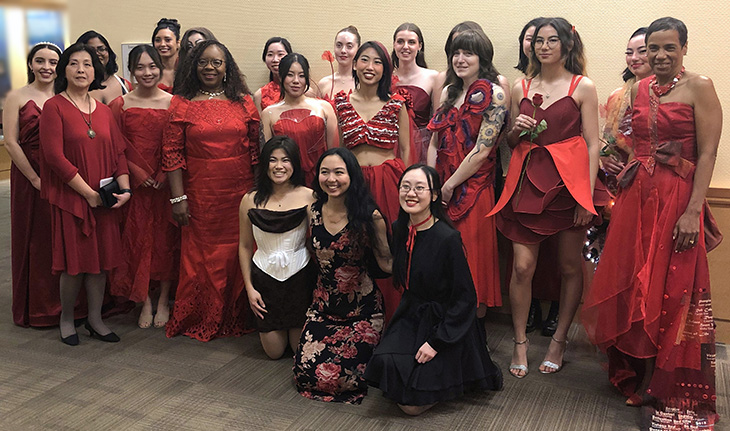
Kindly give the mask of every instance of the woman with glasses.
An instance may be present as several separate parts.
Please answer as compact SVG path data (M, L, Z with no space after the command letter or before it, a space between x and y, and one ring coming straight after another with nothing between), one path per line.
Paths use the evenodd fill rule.
M239 300L244 288L238 257L239 228L238 223L238 206L245 193L254 186L253 168L258 162L259 117L242 74L227 48L219 42L208 40L196 46L180 71L181 81L170 104L170 121L163 133L162 170L169 173L173 217L182 228L180 273L175 302L167 330L169 338L180 333L205 342L218 337L241 335L244 331L246 299Z
M463 30L452 41L446 84L441 96L442 104L428 126L434 133L428 151L428 163L438 171L443 183L441 190L442 203L446 206L446 213L462 236L467 257L476 290L477 304L482 308L481 313L486 313L486 307L501 306L496 230L493 220L484 218L494 205L495 148L506 121L508 105L506 93L499 84L498 73L492 62L493 48L487 36L481 30Z
M562 280L558 326L540 368L541 373L556 373L561 369L567 342L567 334L580 300L583 287L583 258L582 251L587 226L596 214L593 195L598 169L598 103L594 83L584 76L585 64L582 41L574 27L563 18L548 18L537 24L531 46L531 57L526 78L513 88L513 94L523 94L523 99L512 98L513 127L506 137L514 149L502 196L490 215L497 214L496 223L503 235L513 241L514 258L510 286L510 298L515 342L509 372L518 379L528 374L526 325L531 299L531 286L541 241L557 234L559 268ZM607 198L605 191L595 197Z
M126 94L133 89L131 82L115 74L118 72L117 57L106 38L96 31L90 30L80 36L75 43L81 43L88 46L95 52L104 68L104 74L101 85L98 89L91 91L91 96L102 103L107 104L118 97Z
M393 225L393 273L396 283L404 289L403 297L393 318L368 364L364 377L370 385L380 388L386 397L394 400L405 413L411 415L421 414L436 403L458 397L468 390L499 390L502 386L502 374L487 352L484 328L478 324L475 313L477 299L460 234L452 225L442 205L441 186L438 174L434 168L418 164L408 168L400 179L399 190L400 211L397 221Z

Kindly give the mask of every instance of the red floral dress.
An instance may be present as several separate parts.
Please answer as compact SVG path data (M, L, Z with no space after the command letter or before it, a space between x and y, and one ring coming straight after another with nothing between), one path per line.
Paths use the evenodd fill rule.
M321 217L321 202L312 206L312 216L311 243L318 270L317 284L313 293L313 301L307 312L307 317L295 358L294 373L297 390L305 397L321 401L359 404L367 392L367 384L362 376L374 349L379 342L383 326L383 313L382 296L367 269L368 242L345 226L342 230L333 235L326 230Z

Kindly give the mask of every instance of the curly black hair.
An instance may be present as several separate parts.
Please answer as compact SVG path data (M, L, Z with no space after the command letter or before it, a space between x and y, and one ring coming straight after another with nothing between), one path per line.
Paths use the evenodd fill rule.
M207 40L196 45L186 58L184 62L180 67L177 73L181 75L181 79L179 85L176 84L173 93L189 100L196 96L201 88L200 80L198 76L197 63L206 49L212 46L216 46L224 53L226 70L226 74L223 83L223 88L225 96L232 101L241 102L244 95L251 94L250 90L246 83L245 78L226 46L216 40Z

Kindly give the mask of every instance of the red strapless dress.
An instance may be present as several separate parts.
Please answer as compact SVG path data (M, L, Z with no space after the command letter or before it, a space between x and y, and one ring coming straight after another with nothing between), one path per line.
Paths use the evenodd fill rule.
M643 358L655 358L655 367L648 392L655 399L653 421L669 424L668 430L711 429L717 418L715 403L715 348L707 249L717 244L707 244L704 229L709 215L706 211L700 218L700 237L696 247L680 253L674 253L673 228L686 208L692 192L697 154L696 133L692 106L677 102L653 103L647 78L640 83L632 115L634 158L619 176L619 188L604 249L581 315L591 341L609 354L609 379L626 396L633 394L643 375ZM693 426L681 427L679 415L685 415ZM694 427L702 423L710 424L705 427Z
M51 212L49 203L41 198L40 193L13 163L10 171L11 189L11 216L12 238L11 244L12 256L12 311L14 324L22 326L52 326L58 324L60 312L59 277L51 273L52 259L52 251L49 245L51 238ZM35 171L39 174L39 125L41 110L31 99L19 110L19 129L18 142L26 157Z
M265 85L261 89L261 110L263 111L267 107L280 101L281 99L281 88L279 84L274 81L271 81Z
M477 293L478 303L493 307L502 306L500 286L496 231L494 218L484 218L494 205L494 183L496 152L492 151L488 158L476 173L455 189L447 208L447 213L461 234L469 266ZM439 147L437 157L436 168L443 183L450 178L476 143L484 112L489 108L492 98L492 84L488 80L478 79L467 89L464 103L458 108L452 107L447 111L439 110L428 125L429 129L438 135Z
M427 151L431 137L431 131L427 128L432 115L432 105L430 96L423 88L413 85L399 85L397 89L405 91L409 94L412 102L412 107L414 127L413 132L417 135L413 137L415 154L412 159L419 163L426 163Z
M314 114L308 109L291 109L281 113L279 120L273 126L274 135L287 135L295 141L300 149L301 165L305 175L305 183L309 188L312 184L316 177L316 163L323 152L327 149L325 123L323 118Z
M244 324L248 306L245 294L241 296L244 286L238 258L238 208L243 195L254 186L253 167L258 163L259 115L249 95L241 102L217 100L192 101L174 96L170 108L170 120L163 134L162 169L167 172L182 168L185 188L191 216L190 224L182 229L180 275L173 312L166 329L167 336L171 337L181 333L206 342L216 337L237 336L245 332Z
M121 96L108 104L130 144L126 151L130 172L130 179L134 195L127 205L124 226L122 234L122 266L113 273L111 291L113 295L125 297L138 303L146 300L151 280L173 280L177 278L177 265L179 265L179 230L171 218L170 190L167 183L160 189L140 186L150 176L158 181L166 180L166 174L161 171L162 132L169 119L168 111L164 109L123 108L124 100Z

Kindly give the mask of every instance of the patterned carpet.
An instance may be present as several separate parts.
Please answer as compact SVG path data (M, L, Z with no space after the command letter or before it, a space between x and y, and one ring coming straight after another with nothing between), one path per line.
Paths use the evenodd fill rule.
M361 406L329 404L307 400L297 394L292 381L291 358L274 361L267 359L255 334L235 339L224 339L203 343L183 337L168 339L160 329L140 329L135 325L138 309L128 314L111 318L106 321L123 339L119 344L108 344L89 338L83 329L79 328L81 346L67 347L60 342L57 329L25 329L13 325L10 313L10 258L9 183L3 180L0 184L0 335L0 430L391 430L480 430L503 431L543 430L568 431L623 431L637 429L638 410L623 406L624 399L609 386L602 364L603 359L587 341L582 328L576 325L571 330L565 368L556 375L541 375L537 370L550 338L532 334L529 356L531 371L527 378L519 381L505 374L505 388L499 392L472 394L458 400L438 405L420 417L407 417L377 390L371 390ZM488 317L488 341L494 359L506 373L512 347L510 328L503 314ZM730 362L726 346L718 346L717 369L718 409L723 421L715 428L719 431L729 430Z

